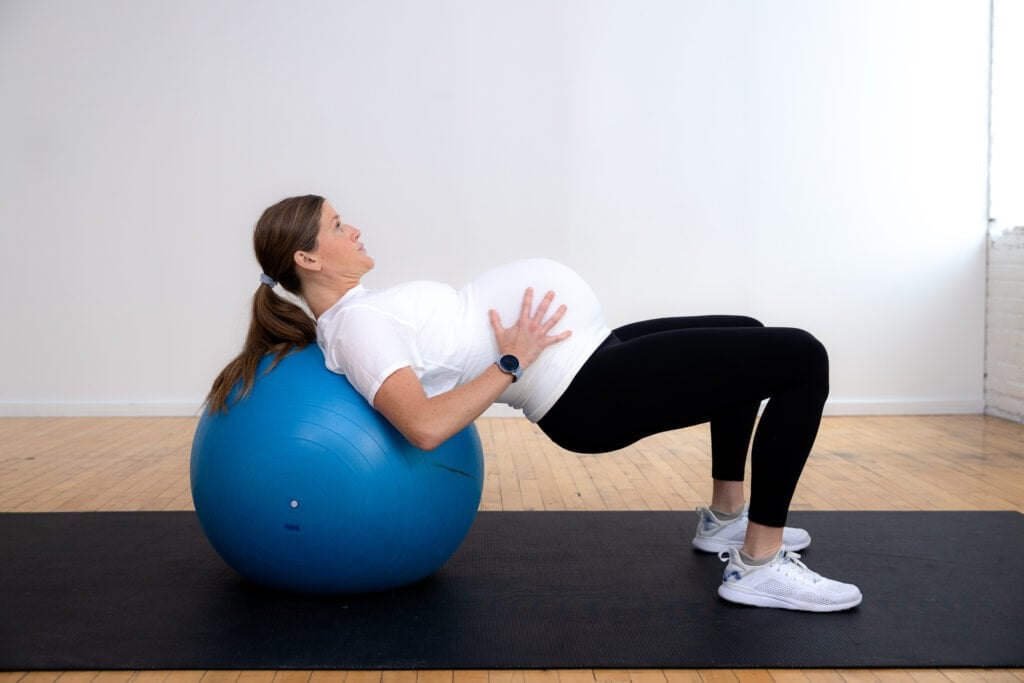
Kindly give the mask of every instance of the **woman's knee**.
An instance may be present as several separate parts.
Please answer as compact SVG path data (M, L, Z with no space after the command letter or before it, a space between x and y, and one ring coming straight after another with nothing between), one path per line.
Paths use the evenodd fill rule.
M810 375L810 380L821 390L823 400L829 393L829 358L827 350L823 343L811 333L801 329L793 329L794 343L799 344L802 364Z

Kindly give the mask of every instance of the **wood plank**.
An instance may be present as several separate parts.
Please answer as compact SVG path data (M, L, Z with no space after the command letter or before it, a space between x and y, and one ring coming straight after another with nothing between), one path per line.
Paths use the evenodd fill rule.
M826 417L794 499L793 510L1024 510L1024 425L987 416L934 416ZM0 418L0 511L192 510L188 468L191 442L198 418ZM609 455L579 455L558 448L527 420L490 418L477 421L485 456L486 472L481 510L689 510L706 503L710 492L710 433L705 425L656 436ZM467 671L258 671L0 672L0 683L277 683L681 683L688 681L976 681L1024 681L1022 670L653 670Z

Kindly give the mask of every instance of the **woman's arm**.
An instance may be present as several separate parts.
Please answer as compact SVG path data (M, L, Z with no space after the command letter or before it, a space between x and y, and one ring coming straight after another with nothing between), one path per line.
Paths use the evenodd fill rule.
M413 445L425 450L433 450L470 424L498 399L512 381L512 377L493 364L478 377L447 392L428 398L419 379L411 368L402 368L385 379L374 398L374 405ZM550 336L550 331L564 315L566 308L562 305L548 318L547 311L554 298L554 292L547 292L536 311L532 311L533 289L526 289L519 318L511 327L505 328L494 310L488 312L500 353L515 355L524 369L534 362L544 349L569 337L571 330Z

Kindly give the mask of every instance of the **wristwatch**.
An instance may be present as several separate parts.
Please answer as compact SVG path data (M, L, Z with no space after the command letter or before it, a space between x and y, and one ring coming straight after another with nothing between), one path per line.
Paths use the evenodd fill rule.
M512 376L512 382L515 383L521 376L523 371L518 359L513 355L506 354L500 357L496 362L496 363L500 370Z

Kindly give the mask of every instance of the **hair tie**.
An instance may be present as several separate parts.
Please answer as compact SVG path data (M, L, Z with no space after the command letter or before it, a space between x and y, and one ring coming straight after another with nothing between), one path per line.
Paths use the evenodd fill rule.
M272 289L277 286L278 282L273 278L265 273L261 273L260 278L261 284L266 286Z

